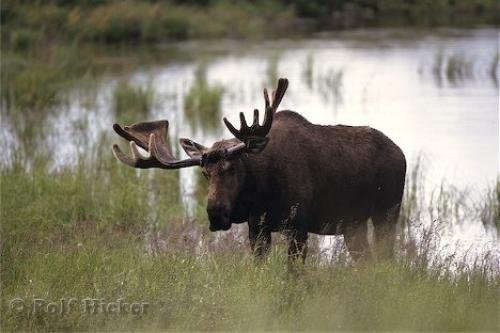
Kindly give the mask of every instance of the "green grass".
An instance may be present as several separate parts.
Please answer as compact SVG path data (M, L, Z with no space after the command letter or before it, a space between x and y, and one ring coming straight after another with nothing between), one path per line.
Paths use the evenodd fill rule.
M7 28L2 37L7 47L22 50L28 49L55 39L59 41L76 41L97 43L138 42L144 43L191 38L231 37L236 38L259 38L269 34L276 35L284 32L292 27L294 17L293 10L275 2L265 3L215 1L209 6L186 5L155 1L104 1L88 4L76 1L66 6L47 3L19 4L13 1L7 1L2 4L2 26Z
M478 261L472 266L446 264L433 265L430 252L403 251L397 262L368 261L353 265L342 255L331 262L320 260L312 242L311 254L305 265L298 264L293 272L287 269L283 242L276 242L270 256L262 263L255 262L249 254L246 242L240 243L234 234L228 233L219 241L209 232L204 218L194 221L183 221L183 211L179 200L178 173L171 171L138 171L124 166L108 157L90 165L82 162L72 169L48 171L46 160L36 159L29 168L17 162L1 171L1 202L2 240L1 253L2 331L19 330L142 330L164 329L175 330L317 330L354 331L358 330L435 331L491 331L497 328L499 280L490 263ZM27 310L16 312L9 309L8 302L18 297L30 304L37 298L54 301L64 298L96 298L111 302L119 300L149 303L147 311L141 314L88 314L76 309L62 316ZM410 183L405 200L405 214L414 216L415 210L421 208L408 202L419 193ZM484 209L495 210L495 196L488 196L493 202ZM108 151L101 151L98 156L109 156Z
M48 48L39 52L30 51L21 53L8 50L2 52L1 64L2 68L1 79L1 98L11 110L39 110L55 104L61 101L61 94L73 80L77 78L82 79L86 73L92 73L90 59L83 55L76 47L70 46L56 48Z
M150 86L141 87L141 86L136 87L125 81L120 81L115 88L113 95L113 108L116 119L123 123L134 123L146 118L148 114L154 106L155 97L153 88Z
M292 32L296 35L306 30L374 26L469 26L491 24L498 24L499 5L493 0L421 1L410 3L401 0L351 1L326 2L322 0L310 1L297 0L287 1L230 1L226 0L176 1L171 2L154 0L104 1L88 1L84 0L31 2L10 0L5 0L2 4L2 25L3 29L2 40L4 46L23 50L54 39L68 41L87 41L101 43L132 42L155 42L175 39L224 37L237 38L258 38L288 34Z
M208 83L206 76L207 64L203 62L196 68L194 81L189 91L184 97L184 107L186 116L191 125L195 128L207 128L210 130L217 130L220 126L220 115L221 103L224 92L223 86L217 85L212 85Z

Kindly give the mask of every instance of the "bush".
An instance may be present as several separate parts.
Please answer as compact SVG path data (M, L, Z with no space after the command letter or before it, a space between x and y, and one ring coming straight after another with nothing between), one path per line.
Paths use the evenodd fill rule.
M24 29L18 29L20 30L15 30L11 32L10 37L10 47L15 51L24 52L29 50L33 48L41 38L41 34L35 31Z

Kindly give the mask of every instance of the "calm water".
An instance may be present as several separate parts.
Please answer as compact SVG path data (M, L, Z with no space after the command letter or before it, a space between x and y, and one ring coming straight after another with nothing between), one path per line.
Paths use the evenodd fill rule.
M56 107L43 121L43 133L37 140L37 149L52 154L55 168L74 163L79 155L87 155L98 142L103 133L110 132L115 118L113 111L113 92L118 82L125 80L133 85L151 87L154 91L154 106L148 115L138 116L136 120L165 118L171 122L170 138L187 137L207 145L217 139L231 137L220 121L224 115L238 124L238 112L243 111L250 115L254 107L263 108L262 87L273 88L278 77L288 77L290 86L280 108L295 110L314 123L327 124L369 125L382 131L400 146L406 155L410 169L414 168L419 156L425 171L425 188L437 188L443 181L473 193L494 185L497 178L499 157L498 66L494 67L495 57L498 53L499 36L497 30L479 30L442 30L422 32L399 30L360 31L320 35L310 39L269 41L259 43L229 42L187 42L176 46L184 52L205 55L144 68L125 76L100 78L97 87L77 88L68 92L69 102ZM223 88L219 109L213 114L185 113L185 97L195 85L200 83L212 89ZM9 157L19 141L18 125L5 115L1 124L0 140ZM181 175L183 194L189 207L193 202L194 179L192 170L182 170Z

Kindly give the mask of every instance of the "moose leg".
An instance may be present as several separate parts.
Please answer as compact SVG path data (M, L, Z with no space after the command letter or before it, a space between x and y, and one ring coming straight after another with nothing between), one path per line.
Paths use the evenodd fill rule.
M248 223L249 229L249 239L252 252L256 258L260 259L264 257L268 253L271 243L271 232L266 227L260 217L258 218L250 218Z
M345 227L344 233L344 238L349 252L353 259L357 261L367 255L370 255L370 251L369 246L367 235L367 224L366 220L362 220L362 222L357 221L353 221Z
M307 243L308 233L303 231L295 230L291 230L286 233L287 238L289 242L288 257L290 261L294 261L301 257L302 261L304 263L307 253Z
M399 214L399 205L379 214L374 215L373 218L375 242L375 246L377 257L386 259L390 259L394 257L394 250L396 238L396 225Z

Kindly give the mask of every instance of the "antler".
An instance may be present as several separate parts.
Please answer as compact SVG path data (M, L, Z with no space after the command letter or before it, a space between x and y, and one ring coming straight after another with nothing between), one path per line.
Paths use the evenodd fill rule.
M259 109L254 109L253 124L248 127L244 114L240 112L240 130L237 130L225 117L223 120L229 131L238 139L243 142L228 150L230 154L246 149L255 152L259 152L263 150L269 139L266 137L271 128L274 115L288 87L288 80L284 78L279 78L277 89L273 93L273 99L271 104L270 102L267 89L264 89L265 109L265 114L263 124L259 125Z
M176 159L169 150L165 140L167 136L169 124L167 120L158 121L137 123L130 126L123 127L118 124L114 124L113 128L117 134L129 141L132 154L132 158L123 153L117 144L113 145L113 152L116 158L122 162L132 167L145 169L146 168L176 169L186 167L201 165L201 158L197 157L180 160ZM141 153L137 146L142 148L147 151L146 154Z

